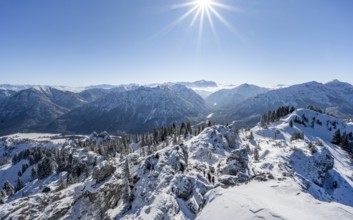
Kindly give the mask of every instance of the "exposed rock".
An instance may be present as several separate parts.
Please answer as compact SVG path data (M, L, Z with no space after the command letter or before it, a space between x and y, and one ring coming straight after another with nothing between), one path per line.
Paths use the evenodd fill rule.
M242 149L234 150L230 156L226 159L226 161L221 164L220 172L223 174L228 175L232 175L236 176L239 173L246 173L246 172L248 169L248 154L246 149L244 148Z
M108 177L112 175L111 174L115 172L116 168L116 167L105 161L102 165L101 167L95 167L93 171L93 176L95 180L96 178L97 183L99 183L101 182Z
M218 178L218 182L219 182L225 185L226 186L232 186L237 185L241 183L247 182L249 180L249 176L243 173L239 173L239 174L235 176L231 175L223 175Z

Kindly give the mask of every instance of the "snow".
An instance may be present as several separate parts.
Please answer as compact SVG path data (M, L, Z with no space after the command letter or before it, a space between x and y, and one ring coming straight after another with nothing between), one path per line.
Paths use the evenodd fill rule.
M92 161L97 155L99 164L94 168L100 172L105 165L114 166L115 173L97 183L94 174L60 191L56 191L60 179L68 176L66 172L54 174L40 181L31 181L29 177L30 167L23 175L26 186L0 206L0 217L16 218L30 208L34 210L33 219L53 218L58 213L63 212L63 219L95 219L104 217L114 219L198 219L202 220L225 219L353 219L353 171L349 154L337 146L330 143L333 134L337 129L347 132L353 131L353 125L328 115L305 109L299 109L264 128L257 125L251 129L237 131L225 126L219 125L208 127L196 136L179 137L181 142L173 146L173 137L168 137L168 142L156 146L157 151L143 157L139 143L133 143L129 146L132 153L126 156L133 185L130 189L134 197L129 210L121 198L124 187L124 163L117 152L114 158L107 159L87 149L73 148L68 140L65 146L79 162L85 159ZM6 137L7 144L12 146L13 152L33 146L40 141L50 142L59 136L52 134L18 134ZM8 163L0 167L0 177L8 177L13 184L18 171L25 160L13 165ZM107 132L79 138L102 144L111 137ZM303 118L303 114L308 120L305 124L294 123L292 127L288 123L296 118ZM293 132L304 132L304 139L290 140ZM46 194L41 192L41 185L51 186L52 192ZM23 143L21 138L30 139Z
M195 219L203 220L226 219L314 219L353 219L353 208L334 202L327 203L316 200L310 194L303 192L301 188L293 181L289 179L284 181L273 180L265 182L253 182L228 189L218 188L209 192L206 196L206 204L200 215Z
M207 119L211 118L214 114L215 113L212 113L208 115L207 118Z
M11 139L17 140L26 139L30 139L34 141L46 141L53 140L53 137L60 137L61 135L61 134L43 133L17 133L15 134L3 136L4 137L13 138ZM66 140L65 138L61 138L60 140L59 138L55 140L57 141L61 141L61 142Z

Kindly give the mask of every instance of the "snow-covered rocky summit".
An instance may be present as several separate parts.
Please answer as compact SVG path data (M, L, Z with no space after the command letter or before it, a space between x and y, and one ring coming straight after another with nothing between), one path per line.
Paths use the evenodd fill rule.
M43 147L47 150L40 150L32 146L26 154L20 153L12 162L0 166L0 176L4 178L10 168L14 174L22 169L22 164L30 165L22 173L30 177L32 168L37 171L37 176L22 180L22 184L18 184L18 178L10 179L1 193L0 218L61 219L247 219L255 218L274 219L353 219L353 172L349 150L351 146L353 125L317 111L299 109L274 122L246 130L235 130L228 126L217 125L205 128L202 132L198 127L193 130L173 127L162 129L150 135L144 135L131 142L130 137L115 137L105 133L67 140L59 148ZM38 161L33 155L40 153L43 158ZM47 163L51 164L51 170L41 168Z
M300 109L270 125L265 128L257 126L247 132L240 131L241 143L248 146L253 154L249 163L253 179L263 178L264 181L251 181L247 184L229 188L217 188L209 192L206 196L206 202L205 206L199 215L197 219L249 219L253 218L276 219L349 219L353 218L353 172L350 153L342 149L352 149L351 138L345 146L339 147L331 143L334 135L338 131L342 132L341 139L346 133L348 138L353 130L353 126L328 115L305 109Z

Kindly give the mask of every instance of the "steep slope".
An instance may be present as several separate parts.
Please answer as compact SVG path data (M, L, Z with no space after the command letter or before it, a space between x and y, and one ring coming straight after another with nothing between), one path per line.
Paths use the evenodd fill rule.
M31 131L45 127L48 123L72 109L77 107L85 103L77 94L71 92L67 92L48 87L33 87L33 88L22 90L3 101L0 107L0 117L1 121L0 126L0 134L8 134L20 131Z
M39 152L54 159L51 173L40 180L29 178L30 170L45 162L45 159L32 163L22 175L26 185L9 197L7 192L2 197L4 204L0 205L0 218L6 219L26 217L33 219L155 219L250 219L254 218L271 219L353 219L353 191L352 166L349 153L330 142L337 131L348 134L353 131L353 125L331 116L304 109L299 109L264 128L257 126L249 130L236 131L224 126L210 126L196 136L169 137L166 141L152 146L141 146L141 142L129 144L128 155L122 153L120 146L122 138L115 138L105 133L65 142L62 147L52 151L38 150L18 155L12 163L0 166L0 176L6 177L5 173L17 173L23 164L28 163L27 159ZM16 150L16 141L6 138L6 144ZM8 181L15 186L15 176ZM353 140L349 139L346 146L351 146ZM12 187L5 187L9 193Z
M148 131L154 128L168 125L174 122L179 123L182 121L195 119L201 116L207 112L208 108L201 97L191 90L181 85L174 85L170 86L161 86L153 88L140 87L136 89L124 91L119 90L115 90L94 102L73 110L54 121L49 127L50 130L57 132L91 133L93 131L106 131L115 132L119 131L135 132L133 133Z
M217 109L220 109L234 106L251 97L253 97L259 94L265 93L270 90L269 89L260 87L255 85L247 84L243 84L231 89L223 89L216 92L210 95L206 98L206 103L213 107Z

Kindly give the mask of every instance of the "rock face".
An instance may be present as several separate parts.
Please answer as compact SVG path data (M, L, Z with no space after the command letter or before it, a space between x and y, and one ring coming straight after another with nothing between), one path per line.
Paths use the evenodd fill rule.
M99 183L103 181L105 179L110 176L115 172L116 169L117 168L109 163L105 162L100 166L102 167L95 167L93 171L93 178L96 179L97 183Z
M225 163L221 165L220 172L223 174L236 176L237 175L240 173L244 174L249 170L248 165L248 154L247 149L240 149L232 152L230 156L223 162Z

